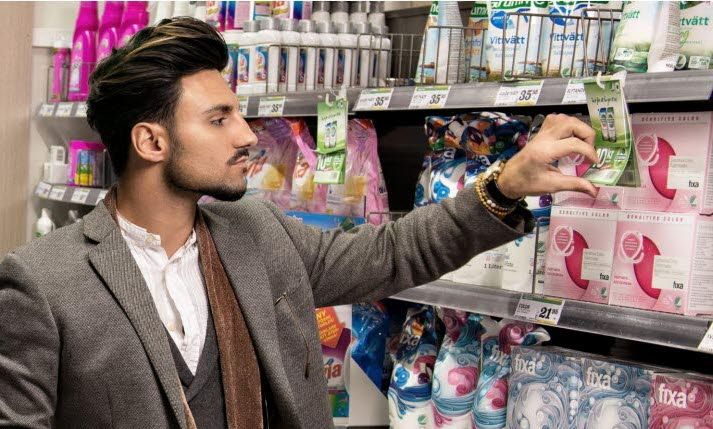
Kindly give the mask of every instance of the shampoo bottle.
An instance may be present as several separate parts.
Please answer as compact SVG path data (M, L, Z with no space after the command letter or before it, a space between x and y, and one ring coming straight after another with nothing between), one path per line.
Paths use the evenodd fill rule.
M98 26L97 3L90 1L82 1L76 23L72 46L68 98L71 101L81 101L86 100L89 92L89 77L96 63L96 34Z
M122 16L124 11L124 1L106 1L104 11L102 17L101 24L99 28L97 44L97 63L112 54L112 49L116 46L119 39L119 33L122 20ZM170 5L170 1L165 3Z

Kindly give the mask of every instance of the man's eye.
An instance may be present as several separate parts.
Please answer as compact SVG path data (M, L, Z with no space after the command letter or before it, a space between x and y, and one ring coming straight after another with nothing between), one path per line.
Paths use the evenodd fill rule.
M223 118L225 117L219 119L211 121L212 124L217 126L221 126L226 119L227 118Z

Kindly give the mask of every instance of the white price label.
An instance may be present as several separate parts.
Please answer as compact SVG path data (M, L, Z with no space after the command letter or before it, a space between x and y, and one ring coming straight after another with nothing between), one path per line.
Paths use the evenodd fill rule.
M562 312L565 300L556 298L546 297L542 297L531 295L523 294L518 303L514 315L516 317L534 322L539 324L552 325L557 325Z
M366 89L362 90L354 110L383 110L388 109L394 88L378 88L376 89Z
M258 110L258 116L261 117L282 116L285 102L285 97L281 97L262 97L260 100Z
M106 190L102 190L99 194L96 204L97 204L105 198L108 191Z
M41 105L39 112L39 116L44 117L51 117L54 113L54 111L56 106L57 105L48 103L45 103Z
M248 116L247 115L248 111L248 107L249 97L247 96L238 96L238 100L239 112L242 117Z
M68 117L70 116L72 111L73 103L69 102L64 102L62 103L58 103L57 108L55 114L55 116L60 117Z
M426 87L417 87L415 88L410 102L409 109L441 109L445 107L450 90L450 86L428 86Z
M86 188L75 188L71 198L72 203L85 204L89 195L90 191L90 189Z
M75 113L75 117L85 117L86 119L87 113L87 104L83 102L77 104L77 108Z
M35 190L35 194L39 197L46 198L48 198L51 191L52 187L51 185L45 182L39 182Z
M713 324L712 322L700 343L698 347L698 350L708 353L713 354Z
M542 91L543 81L527 81L505 84L501 86L496 97L495 106L532 106L536 105Z
M586 96L583 82L578 79L570 79L568 83L562 100L562 104L586 104Z
M54 200L61 201L64 197L67 190L67 188L63 186L54 186L51 191L49 195L49 199Z

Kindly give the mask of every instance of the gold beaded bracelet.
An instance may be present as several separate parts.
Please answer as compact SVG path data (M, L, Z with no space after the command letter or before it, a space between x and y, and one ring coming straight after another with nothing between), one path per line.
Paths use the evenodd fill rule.
M495 167L495 170L491 171L490 174L484 173L481 174L477 177L474 188L479 199L486 209L499 218L502 219L512 212L518 206L506 207L498 204L490 195L486 188L489 180L497 181L502 169L504 161Z

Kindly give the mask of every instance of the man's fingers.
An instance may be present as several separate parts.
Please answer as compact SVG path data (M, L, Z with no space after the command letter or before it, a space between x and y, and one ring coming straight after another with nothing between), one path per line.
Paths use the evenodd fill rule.
M592 183L585 179L579 177L564 175L560 173L555 173L550 176L550 183L554 186L553 192L566 191L576 191L585 193L592 197L596 197L598 191L597 190Z
M599 161L598 156L594 147L588 143L575 137L569 137L552 143L552 147L550 155L553 160L557 160L573 154L581 154L591 163L596 165Z
M594 129L579 119L575 117L562 114L551 114L547 116L542 128L547 128L556 139L564 139L574 136L592 145L594 144L596 134Z

